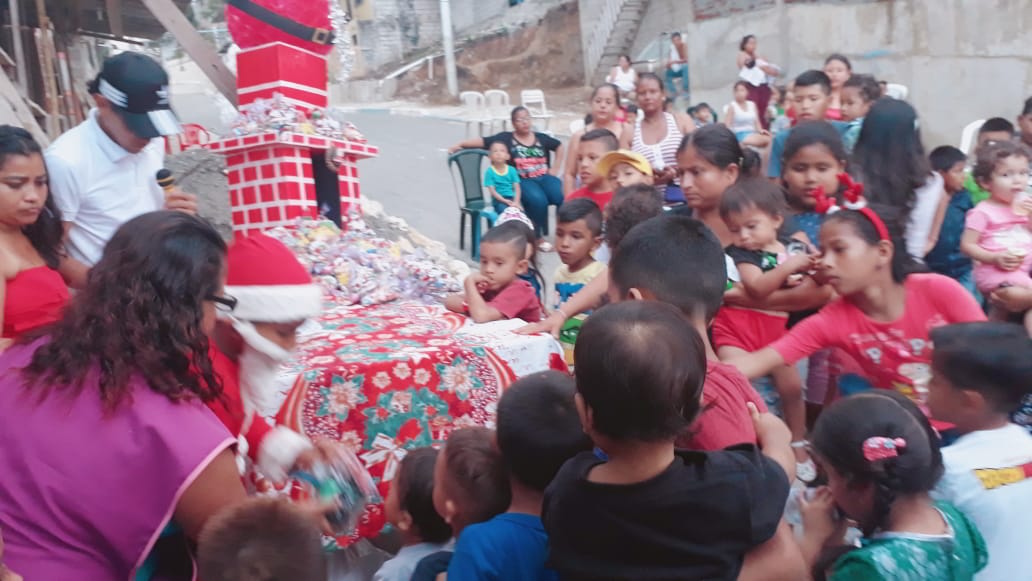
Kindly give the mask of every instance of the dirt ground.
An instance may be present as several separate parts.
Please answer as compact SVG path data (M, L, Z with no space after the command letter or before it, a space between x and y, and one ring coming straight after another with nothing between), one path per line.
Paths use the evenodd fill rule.
M537 88L546 90L549 108L559 110L580 110L586 102L589 91L582 86L583 68L578 7L576 3L567 3L551 9L540 21L519 28L503 30L466 42L457 56L457 71L460 85L467 90L503 89L513 95L526 88ZM421 67L401 79L396 97L402 99L436 104L453 103L452 98L446 92L443 71L437 69L434 80L429 79L425 68Z

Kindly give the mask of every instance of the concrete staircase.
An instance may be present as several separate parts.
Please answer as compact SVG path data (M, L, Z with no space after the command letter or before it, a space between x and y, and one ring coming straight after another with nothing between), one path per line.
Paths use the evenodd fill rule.
M623 4L616 22L603 51L601 59L591 79L592 86L596 86L604 82L607 75L612 68L618 64L619 56L629 52L637 35L640 23L648 8L649 0L626 0Z

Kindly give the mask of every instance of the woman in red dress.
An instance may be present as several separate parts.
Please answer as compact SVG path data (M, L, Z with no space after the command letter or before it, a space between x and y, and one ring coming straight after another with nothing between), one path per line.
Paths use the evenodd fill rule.
M26 130L6 125L0 127L0 303L0 350L26 332L57 320L69 297L66 284L56 269L65 256L62 246L63 229L59 213L49 195L46 170L40 146Z

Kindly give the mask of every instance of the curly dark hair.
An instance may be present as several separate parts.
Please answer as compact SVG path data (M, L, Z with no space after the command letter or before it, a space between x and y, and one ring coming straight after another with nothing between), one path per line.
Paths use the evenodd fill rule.
M209 341L202 327L204 302L220 289L225 267L226 245L215 230L202 219L179 212L161 211L142 215L122 225L107 245L100 261L91 270L86 288L77 294L60 321L23 338L24 343L48 334L49 340L37 349L30 362L22 371L30 385L45 397L55 390L69 389L79 394L86 385L86 377L96 377L100 398L110 411L130 397L130 380L137 375L144 377L152 390L174 400L199 398L206 403L222 396L221 383L213 371L209 353Z
M634 226L648 219L663 214L663 198L653 186L645 184L636 184L617 189L607 210L608 214L605 220L604 236L606 243L611 251L615 251L623 238Z
M23 227L22 231L45 262L48 267L56 269L64 254L63 245L63 228L60 213L48 191L43 211L34 223ZM21 128L8 125L0 125L0 169L12 155L30 157L38 154L42 159L42 148L29 132Z

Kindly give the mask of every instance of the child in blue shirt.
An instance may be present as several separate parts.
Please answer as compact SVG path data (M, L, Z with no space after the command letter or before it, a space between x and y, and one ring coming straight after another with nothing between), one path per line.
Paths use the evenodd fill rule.
M953 278L959 282L980 301L981 297L975 287L972 272L973 266L971 258L960 251L960 240L965 227L966 213L974 207L971 193L965 188L965 176L966 156L960 149L950 146L942 146L933 150L929 156L932 169L943 176L946 195L940 203L946 206L944 212L941 206L936 216L942 216L936 244L925 257L926 264L933 271Z
M520 201L521 197L520 180L517 170L512 166L508 164L510 157L506 144L500 140L491 143L489 151L491 164L485 172L483 183L490 193L495 212L501 214L506 208L511 207L521 208Z
M548 539L540 517L545 489L565 461L582 451L590 450L590 441L582 431L575 403L575 383L569 376L551 370L522 378L506 390L497 407L497 444L508 470L512 497L508 510L485 522L469 525L459 537L447 573L449 581L505 579L511 581L558 580L558 574L545 567L548 550Z

